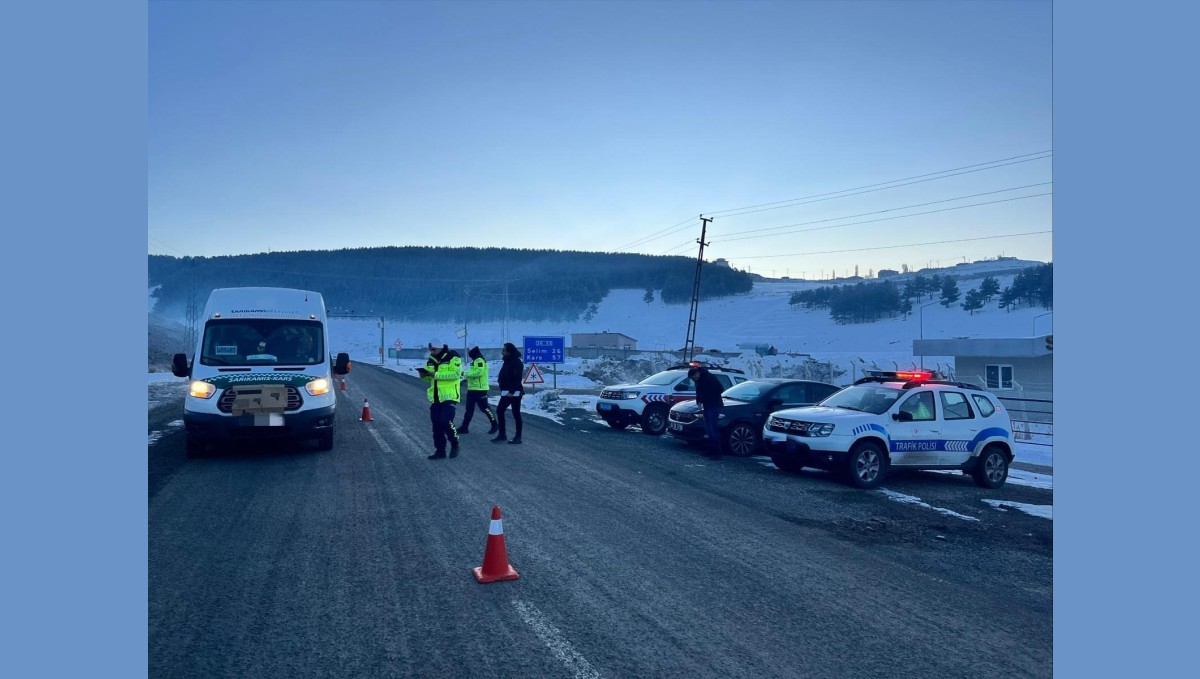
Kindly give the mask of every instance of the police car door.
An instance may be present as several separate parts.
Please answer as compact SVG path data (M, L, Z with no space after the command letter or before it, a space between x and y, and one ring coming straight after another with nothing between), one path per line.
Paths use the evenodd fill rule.
M905 412L912 416L912 421L901 421L889 418L889 433L891 441L891 464L895 466L916 465L935 465L940 463L940 452L942 434L933 392L926 390L921 390L909 394L900 400L896 413Z
M939 395L941 418L942 437L944 442L939 464L950 465L960 465L966 462L974 451L970 450L969 445L979 431L981 419L977 417L968 399L964 393L953 391L941 391Z

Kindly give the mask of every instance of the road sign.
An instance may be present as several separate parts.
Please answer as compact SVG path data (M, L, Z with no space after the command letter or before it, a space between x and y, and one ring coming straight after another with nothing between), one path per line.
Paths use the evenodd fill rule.
M399 348L388 348L388 358L394 358L399 359Z
M536 363L530 363L522 384L544 384L545 382L543 377Z
M457 338L464 338L467 334L466 328L457 329L455 333Z
M565 355L565 337L559 336L523 336L524 363L564 363Z
M401 340L397 338L394 343L394 345L395 349L400 350L403 348L403 344Z

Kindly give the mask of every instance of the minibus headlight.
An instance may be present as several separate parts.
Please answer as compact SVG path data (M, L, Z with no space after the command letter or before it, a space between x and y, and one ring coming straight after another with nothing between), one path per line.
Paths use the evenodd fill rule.
M306 391L311 395L314 396L325 394L330 391L330 381L325 378L318 378L308 382L305 386Z
M215 386L210 383L202 381L191 381L189 388L189 395L193 397L204 399L210 398L215 394L216 390Z

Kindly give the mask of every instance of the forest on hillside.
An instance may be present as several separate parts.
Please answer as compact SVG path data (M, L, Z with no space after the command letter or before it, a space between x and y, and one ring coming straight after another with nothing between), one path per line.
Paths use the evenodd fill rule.
M260 286L309 289L321 292L331 313L381 315L391 319L462 320L480 322L507 318L536 321L587 318L611 289L643 289L651 300L656 294L667 303L687 302L692 296L696 261L687 257L521 249L422 247L415 246L317 251L300 251L212 257L176 257L151 254L148 264L149 285L157 288L155 312L183 317L200 312L212 288ZM753 280L749 273L711 264L702 267L700 298L711 299L750 291Z
M1050 310L1053 306L1053 263L1026 268L1017 273L1010 285L1002 289L999 280L993 276L984 277L979 285L963 293L955 276L934 274L928 276L920 274L907 279L901 286L891 281L826 286L795 292L790 296L789 304L809 309L829 309L831 318L840 323L870 323L885 317L894 317L911 313L915 302L934 300L948 308L956 304L970 314L995 301L998 308L1010 311L1021 306L1037 305Z

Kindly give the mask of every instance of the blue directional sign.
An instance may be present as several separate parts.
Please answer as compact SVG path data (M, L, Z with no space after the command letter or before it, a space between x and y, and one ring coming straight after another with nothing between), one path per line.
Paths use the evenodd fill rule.
M565 337L559 336L523 336L524 363L564 363L565 353Z

